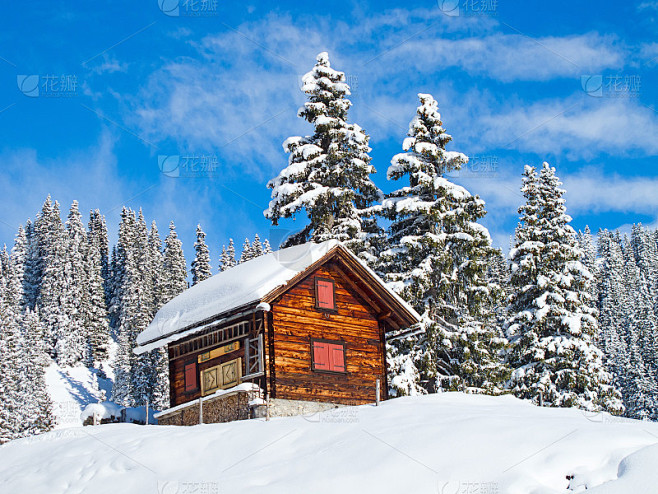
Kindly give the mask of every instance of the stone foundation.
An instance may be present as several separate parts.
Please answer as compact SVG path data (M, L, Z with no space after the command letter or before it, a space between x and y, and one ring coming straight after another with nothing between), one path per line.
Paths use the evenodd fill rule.
M257 394L244 391L236 391L214 398L203 400L203 423L221 423L254 418L265 418L267 414L267 408L265 404L255 405L248 404ZM330 410L346 407L347 405L331 403L281 399L270 399L269 408L270 417L310 416ZM156 415L159 425L193 426L199 424L199 401L197 400Z
M270 404L269 409L270 417L284 417L313 414L345 406L338 404L322 402L316 402L282 399L270 399Z

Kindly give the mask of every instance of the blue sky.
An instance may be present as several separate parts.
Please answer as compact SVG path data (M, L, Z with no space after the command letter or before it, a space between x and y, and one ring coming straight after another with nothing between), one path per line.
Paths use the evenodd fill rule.
M266 184L287 162L281 144L288 136L309 134L312 128L295 115L305 99L299 88L301 75L312 68L317 52L328 51L333 68L346 72L353 93L350 117L370 134L376 184L388 192L395 186L385 179L390 157L399 151L417 105L417 92L431 92L438 101L446 130L454 137L449 149L470 155L473 163L454 179L485 199L489 213L484 221L497 246L506 247L517 220L516 210L523 200L518 192L523 164L552 163L567 187L567 204L575 228L626 228L631 222L658 225L658 121L657 98L658 42L658 2L534 2L429 0L415 2L363 1L255 2L150 0L138 2L31 2L29 8L15 1L4 5L0 23L0 243L11 244L18 225L35 215L49 192L66 210L75 198L83 212L99 207L106 216L113 241L122 204L143 209L147 220L155 219L164 235L169 220L175 221L190 263L196 223L205 229L215 269L219 250L232 236L238 244L257 233L277 241L286 229L301 226L291 222L274 231L262 214L270 198ZM175 178L162 173L157 163L159 155L217 157L214 171Z

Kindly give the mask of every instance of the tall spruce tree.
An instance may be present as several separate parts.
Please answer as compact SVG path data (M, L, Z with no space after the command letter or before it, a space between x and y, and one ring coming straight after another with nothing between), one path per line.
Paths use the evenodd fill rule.
M34 223L28 219L26 223L25 231L27 246L25 264L25 270L23 282L24 290L26 301L26 308L35 309L40 286L40 279L41 275L39 271L40 263L38 245L38 239L35 230Z
M245 238L240 258L238 262L240 264L241 264L250 260L254 257L254 256L251 245L248 239L249 238Z
M582 254L581 262L593 276L593 282L588 284L590 296L592 300L597 301L598 297L597 291L598 285L596 281L598 278L597 253L593 238L589 226L586 226L584 231L579 231L577 237L578 245Z
M133 406L131 374L136 359L132 351L135 337L131 327L132 320L135 316L136 308L138 304L137 297L142 288L137 286L140 280L136 276L136 263L134 249L136 230L134 212L124 207L121 213L121 220L119 226L119 234L112 266L112 298L111 311L114 322L118 346L114 364L114 370L115 376L112 393L112 400L121 406Z
M50 361L46 354L42 339L43 331L38 313L27 309L22 316L22 332L25 343L25 358L28 364L24 368L25 383L29 383L25 393L27 397L26 404L24 409L26 417L23 425L27 434L31 435L49 431L54 427L55 423L52 407L52 402L45 381L45 370Z
M263 246L260 240L259 234L255 234L254 240L252 243L251 247L252 255L254 258L263 255L264 251L263 250Z
M61 325L56 336L55 352L58 364L68 366L88 360L89 342L87 333L89 316L85 309L89 309L87 296L89 289L85 260L87 257L88 243L85 230L78 207L78 202L74 201L70 209L66 225L68 236L66 244L64 264L64 291L59 294L59 303L67 322Z
M527 202L519 209L521 216L516 232L515 248L511 251L512 269L511 283L514 289L509 310L507 333L512 343L511 362L514 369L510 383L511 390L519 397L549 406L574 406L589 410L607 410L617 414L623 410L619 394L611 384L611 375L604 369L602 352L594 345L597 330L596 312L590 300L588 284L593 276L580 261L582 255L576 241L576 234L569 224L571 219L566 212L563 190L553 168L545 162L538 177L535 167L525 166L522 191Z
M235 249L233 239L229 239L229 244L227 249L224 245L223 247L219 265L219 272L223 272L229 269L237 264L235 256Z
M186 263L182 247L182 243L178 238L173 221L169 224L169 233L165 240L163 281L164 287L164 304L187 289L187 272Z
M136 311L129 327L131 352L136 345L136 338L151 322L155 314L154 300L153 267L151 259L151 249L149 243L149 232L141 209L137 218L133 248L134 258L137 264L132 274L142 288L138 295ZM148 402L153 404L153 393L157 383L155 374L156 370L152 365L152 357L148 354L133 356L133 365L131 371L131 388L132 400L135 405L142 406Z
M0 365L0 444L10 440L50 430L53 425L50 399L47 393L44 376L44 365L46 361L38 337L41 333L40 329L33 327L39 324L38 319L31 311L23 312L22 285L20 269L14 269L12 259L4 260L5 274L0 281Z
M35 222L35 229L38 252L39 266L39 292L37 296L37 305L45 333L47 350L52 356L56 356L56 344L60 335L65 334L69 324L71 314L66 312L66 307L71 305L71 301L68 295L66 259L68 247L68 237L61 220L59 204L48 196Z
M90 238L85 260L85 268L87 280L87 292L82 304L85 321L88 350L87 355L87 365L91 367L100 367L109 357L110 334L108 313L106 303L104 283L102 272L102 260L99 245Z
M24 407L26 400L24 374L26 364L25 353L25 342L20 329L20 299L19 292L20 280L12 273L9 258L1 257L3 275L0 279L0 340L0 444L22 436L23 429L26 418Z
M192 267L191 271L193 276L192 285L194 285L212 276L210 261L209 250L205 242L205 234L199 225L197 225L196 232L196 241L194 245L195 253L195 258L192 263L191 267Z
M109 245L107 228L105 218L97 208L96 210L90 211L90 215L88 225L88 234L89 242L97 247L99 252L101 268L101 275L103 282L103 290L104 288L106 306L110 305L111 289L110 285L111 281L111 268L109 250Z
M369 177L376 170L370 163L368 136L358 125L347 123L347 114L352 102L346 97L351 94L344 73L331 68L327 52L317 55L317 62L312 70L303 76L302 91L308 96L308 100L297 114L315 127L313 135L304 137L296 136L288 138L282 145L289 156L288 166L275 178L267 184L272 190L272 198L269 207L263 214L276 225L281 218L293 218L304 209L309 222L302 230L288 237L285 246L300 244L310 241L319 242L332 238L346 242L349 247L356 251L362 250L369 235L376 227L370 219L365 218L365 210L380 197L380 192Z
M29 247L29 242L25 231L22 225L21 225L15 238L15 241L11 251L11 260L14 273L20 284L20 306L23 311L29 306L29 285L26 281L28 265Z
M463 188L447 180L444 175L460 168L468 159L465 155L445 149L452 137L444 131L436 102L430 94L419 94L420 104L410 124L408 136L403 143L404 152L393 156L387 175L390 180L406 179L409 183L389 194L378 209L391 223L388 234L388 248L382 252L376 267L393 289L413 305L425 317L425 332L415 339L397 343L391 354L391 369L396 372L406 369L405 374L418 377L426 391L434 391L439 388L483 390L489 392L500 392L505 374L500 353L506 345L490 309L502 292L487 279L488 264L493 252L488 230L476 222L485 215L484 202ZM400 392L408 392L413 386L406 382Z

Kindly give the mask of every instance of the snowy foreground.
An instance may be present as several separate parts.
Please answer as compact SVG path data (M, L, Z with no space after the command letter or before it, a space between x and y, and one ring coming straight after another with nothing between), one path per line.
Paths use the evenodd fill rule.
M369 406L346 408L311 416L196 426L190 428L120 424L62 429L40 436L14 441L0 447L0 493L189 493L232 493L253 492L286 493L380 492L461 494L524 493L584 492L593 493L658 493L658 424L632 421L570 409L541 409L511 397L492 397L447 393L438 395L390 400L379 407Z

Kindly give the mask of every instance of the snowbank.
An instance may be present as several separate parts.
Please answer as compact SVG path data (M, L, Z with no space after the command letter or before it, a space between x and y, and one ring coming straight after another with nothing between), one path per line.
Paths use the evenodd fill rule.
M87 368L83 366L71 367L60 367L54 361L46 370L46 385L53 404L53 411L56 421L56 429L81 426L84 420L81 416L83 411L88 404L102 402L110 396L112 387L111 374L108 364L108 377L101 377L98 370Z
M80 417L83 423L86 419L95 417L99 420L106 419L120 419L122 407L112 402L103 402L101 403L92 403L87 405L83 410Z
M232 493L349 492L406 493L508 493L512 494L582 492L596 494L657 492L658 424L628 420L571 409L538 408L509 396L495 397L446 393L437 395L393 399L378 406L342 407L339 414L327 412L308 416L183 427L118 424L60 430L32 438L14 441L0 447L0 492L60 493L223 492Z

